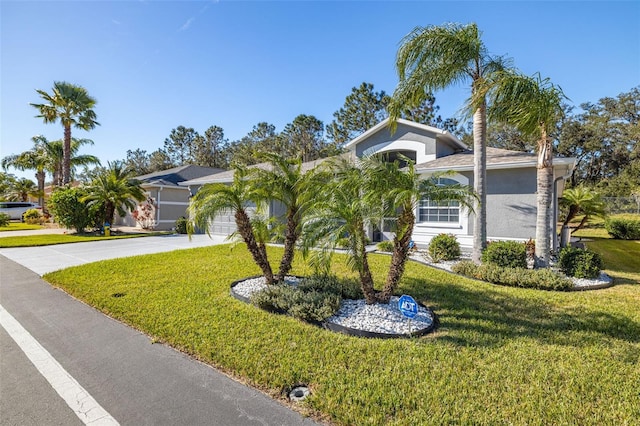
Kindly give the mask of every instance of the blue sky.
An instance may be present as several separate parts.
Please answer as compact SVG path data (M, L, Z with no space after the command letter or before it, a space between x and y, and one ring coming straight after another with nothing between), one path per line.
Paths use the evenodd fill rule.
M74 136L92 138L96 145L83 148L83 153L95 154L103 161L125 158L127 149L142 148L150 152L162 146L171 129L183 124L202 133L211 125L221 126L230 140L240 139L260 120L274 124L279 131L299 114L313 114L328 125L352 88L365 81L391 94L397 82L394 60L401 38L417 26L437 25L447 22L477 22L490 53L510 56L518 68L528 74L539 72L561 86L574 105L627 91L640 83L640 1L556 1L423 2L369 1L225 1L215 2L193 1L0 1L1 156L21 152L32 147L31 137L40 133L52 141L63 137L61 124L43 124L29 103L40 101L35 89L50 91L54 81L62 80L82 85L98 100L96 111L101 125L90 132L73 131ZM443 118L455 115L468 96L468 87L462 86L435 93ZM33 171L15 174L32 178Z

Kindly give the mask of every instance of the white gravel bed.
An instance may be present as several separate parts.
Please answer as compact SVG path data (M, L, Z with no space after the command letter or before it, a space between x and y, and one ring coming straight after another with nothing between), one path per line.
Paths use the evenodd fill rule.
M423 330L432 326L434 321L432 313L423 307L419 305L417 315L410 320L402 315L398 308L398 297L392 297L388 304L381 304L367 305L363 299L357 300L344 299L337 314L331 317L325 321L335 324L357 330L383 334L408 334ZM253 293L266 288L264 277L258 277L241 281L232 288L235 293L249 299ZM301 279L287 276L286 283L295 286Z
M580 289L584 289L592 287L597 288L608 286L612 283L613 279L604 272L600 272L599 278L591 279L578 278L572 277L571 279L573 282L575 287Z
M419 306L417 315L411 319L404 317L398 308L398 297L391 297L389 304L381 304L367 305L363 299L356 300L344 299L337 314L327 319L328 322L354 329L381 334L407 334L423 330L432 326L434 319L432 315L426 308Z
M246 298L250 298L253 293L265 289L266 285L264 277L257 277L242 281L237 284L233 287L233 291L237 294ZM285 282L290 285L296 287L301 278L292 276L285 276Z

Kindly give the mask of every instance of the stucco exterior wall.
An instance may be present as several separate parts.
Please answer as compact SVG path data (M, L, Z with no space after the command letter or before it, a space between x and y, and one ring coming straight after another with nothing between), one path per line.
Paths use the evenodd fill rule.
M487 233L488 239L495 238L503 238L524 239L535 238L536 220L536 168L527 168L504 170L487 170Z
M420 163L431 160L436 158L436 146L435 135L428 133L418 133L414 129L400 123L395 133L391 134L388 128L382 129L373 135L357 144L354 151L359 158L374 151L377 152L411 150L416 152L416 162Z

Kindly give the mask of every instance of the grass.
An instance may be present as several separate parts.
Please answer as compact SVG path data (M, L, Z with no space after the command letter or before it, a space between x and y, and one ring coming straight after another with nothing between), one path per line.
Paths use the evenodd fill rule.
M163 234L161 233L141 233L139 234L134 234L112 235L108 237L103 236L75 234L49 234L25 236L4 237L0 238L0 248L23 247L30 247L83 242L116 239L132 238Z
M437 332L422 338L394 340L364 339L333 333L288 317L268 313L230 297L229 285L234 280L260 273L244 248L223 245L106 261L47 274L45 279L110 315L148 334L152 341L163 341L281 399L283 390L296 383L309 384L313 394L300 409L336 424L357 425L476 424L512 424L517 425L578 424L637 425L640 417L640 285L627 283L596 291L562 293L510 288L473 281L415 263L409 263L398 293L407 293L436 310L441 324ZM371 264L377 285L383 282L390 257L373 254ZM342 276L354 276L346 267L345 256L337 256L333 271ZM297 258L292 274L305 275L312 272ZM283 250L268 248L275 265Z
M598 253L602 256L604 263L606 272L615 279L616 283L621 283L640 284L640 241L612 239L604 227L604 220L600 219L590 224L589 226L574 233L573 236L582 238L588 248ZM630 214L613 215L616 218L640 220L640 215Z
M0 232L9 231L35 230L42 229L43 229L43 225L34 224L30 224L19 222L11 222L6 226L0 226Z

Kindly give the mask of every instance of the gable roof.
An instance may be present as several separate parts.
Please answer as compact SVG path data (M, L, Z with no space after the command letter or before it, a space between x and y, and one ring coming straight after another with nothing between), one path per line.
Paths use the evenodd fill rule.
M426 131L435 134L437 139L441 139L445 140L454 146L460 149L466 149L466 145L449 132L448 131L439 129L435 127L399 118L396 121L399 126L400 124L411 127L417 130ZM388 116L387 118L350 141L343 147L348 149L352 146L356 145L376 133L387 128L390 124L390 119Z
M532 153L487 147L487 169L537 167L537 155ZM434 160L416 165L416 171L436 171L445 170L462 171L473 170L473 162L474 158L473 151L467 149L465 151L438 158ZM575 158L559 158L554 158L554 165L573 165L575 162Z
M233 181L235 170L228 170L222 172L197 178L180 183L180 186L202 185L208 183L229 183ZM330 158L335 158L336 156L332 157L322 158L316 160L305 162L301 164L301 171L306 172L313 169L318 165ZM265 162L247 166L248 169L258 168L265 170L271 170L272 167L270 163ZM343 156L348 157L352 157L354 153L349 152L338 155L337 157Z
M145 184L165 186L179 186L178 184L185 181L201 177L207 175L224 172L225 170L217 168L208 167L193 165L184 165L169 169L138 176L134 178Z

